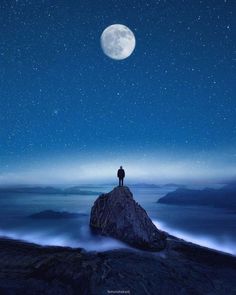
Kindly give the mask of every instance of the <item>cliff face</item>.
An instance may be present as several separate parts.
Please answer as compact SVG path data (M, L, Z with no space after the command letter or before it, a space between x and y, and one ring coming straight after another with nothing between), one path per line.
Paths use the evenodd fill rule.
M166 245L166 238L165 234L157 229L148 216L146 212L133 198L133 196L128 187L117 187L108 193L100 195L94 204L91 211L90 222L91 228L100 234L113 237L133 246L138 248L156 251L164 249Z

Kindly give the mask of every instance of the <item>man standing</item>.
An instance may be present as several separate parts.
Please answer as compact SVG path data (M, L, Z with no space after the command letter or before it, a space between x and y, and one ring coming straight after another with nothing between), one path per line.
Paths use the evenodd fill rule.
M119 179L119 186L123 186L123 180L125 176L125 172L123 168L122 167L121 165L120 168L117 172L117 176Z

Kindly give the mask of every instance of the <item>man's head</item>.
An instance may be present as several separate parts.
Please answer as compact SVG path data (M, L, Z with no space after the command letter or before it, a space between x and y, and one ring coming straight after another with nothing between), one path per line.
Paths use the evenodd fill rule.
M120 170L121 169L124 167L120 166Z

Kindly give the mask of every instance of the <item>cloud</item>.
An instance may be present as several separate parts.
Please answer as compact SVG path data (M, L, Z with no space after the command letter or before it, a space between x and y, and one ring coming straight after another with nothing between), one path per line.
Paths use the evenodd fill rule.
M66 184L87 183L112 182L116 181L116 171L119 166L123 165L126 171L126 178L128 182L139 181L163 183L171 181L180 182L202 181L206 182L217 181L223 181L232 178L236 175L236 168L235 161L230 161L227 157L213 154L215 153L205 154L196 154L189 156L180 155L172 156L165 154L158 153L146 155L128 155L124 156L114 155L109 157L105 155L91 158L78 158L78 156L74 156L70 158L64 159L60 157L52 159L48 159L41 162L35 163L30 166L21 166L21 168L11 167L10 171L2 171L0 174L0 185L15 184Z
M225 237L223 240L219 238L219 239L205 235L195 235L176 229L173 228L165 224L165 223L154 220L153 219L153 223L160 229L167 232L172 235L184 240L190 242L209 248L235 255L236 254L235 243L230 237Z
M77 248L83 248L89 251L96 251L101 252L109 250L125 248L131 248L123 243L117 240L113 239L109 237L98 237L94 238L88 233L90 232L87 226L85 229L87 236L82 239L76 239L75 237L71 237L67 234L63 233L54 233L47 231L43 230L35 229L31 231L27 230L4 230L0 229L0 237L5 237L29 242L38 244L44 246L59 246Z

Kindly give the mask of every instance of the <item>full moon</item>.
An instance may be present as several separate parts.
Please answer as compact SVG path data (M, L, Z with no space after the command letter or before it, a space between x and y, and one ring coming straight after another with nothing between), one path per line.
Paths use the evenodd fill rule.
M109 57L116 60L122 60L130 56L134 50L136 43L135 37L133 33L129 28L124 25L119 24L115 24L106 28L103 32L101 36L101 46L104 53Z

